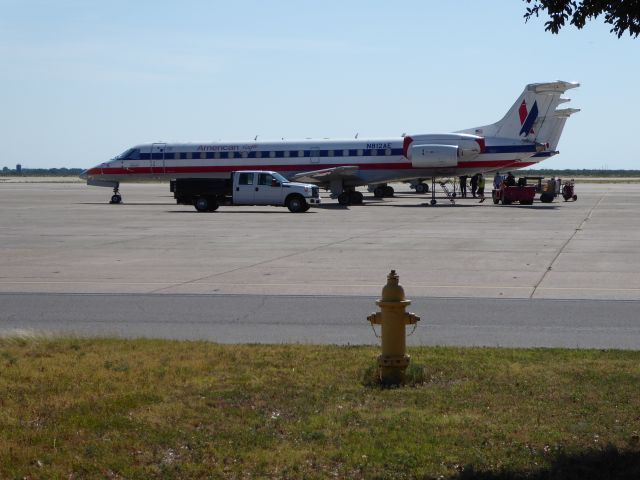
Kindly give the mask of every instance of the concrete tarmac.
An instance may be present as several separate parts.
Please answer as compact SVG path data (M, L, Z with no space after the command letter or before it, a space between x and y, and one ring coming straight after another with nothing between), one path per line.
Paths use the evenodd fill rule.
M584 299L640 299L640 184L578 184L576 203L535 204L531 206L494 206L489 199L481 204L472 199L460 200L453 207L444 199L435 207L425 206L428 197L399 193L397 198L377 200L368 195L365 205L346 208L325 197L325 206L299 215L278 207L222 207L216 213L197 213L192 207L175 205L166 184L123 184L124 205L108 205L109 189L76 184L13 183L0 185L0 292L103 293L147 293L303 295L378 295L390 269L397 269L408 296L445 297ZM408 186L400 185L396 190L408 192Z
M246 327L224 320L204 337L221 341L311 341L311 337L338 343L366 343L359 329L392 268L397 270L408 297L424 305L430 316L424 338L418 329L414 341L453 344L579 346L638 348L635 313L640 290L640 184L577 184L578 202L495 207L490 200L460 199L454 207L442 198L434 208L427 205L429 197L410 194L407 186L396 185L397 198L377 200L367 194L365 205L346 208L325 197L325 206L299 215L277 207L222 207L215 213L199 214L192 207L175 205L166 184L123 184L124 205L109 205L110 190L78 184L30 183L0 183L0 293L21 294L76 294L118 294L93 309L79 306L78 300L64 300L74 320L67 332L84 322L102 326L86 333L198 338L198 328L185 329L180 313L163 306L175 320L175 325L147 323L152 327L119 330L126 322L109 323L111 309L132 322L158 302L157 297L180 298L179 305L219 296L213 308L218 309L223 297L237 299L236 309L262 298L272 309L270 328L266 328L257 309ZM3 331L24 328L47 328L47 295L28 295L19 302L2 295ZM359 326L342 325L333 333L330 320L313 332L307 322L300 323L300 335L287 337L277 320L277 295L288 298L279 314L293 318L302 317L321 323L322 318L349 318ZM572 323L553 326L539 323L546 316L570 319ZM142 295L132 304L116 301L123 296ZM511 310L498 299L525 302ZM334 301L314 297L340 298L341 307L334 311ZM444 302L434 316L431 300ZM588 329L589 341L580 336Z

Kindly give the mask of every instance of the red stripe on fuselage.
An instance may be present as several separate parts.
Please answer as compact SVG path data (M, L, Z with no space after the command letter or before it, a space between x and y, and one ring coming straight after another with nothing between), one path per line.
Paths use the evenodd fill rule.
M94 168L89 170L88 176L105 175L157 175L222 173L245 170L268 170L282 172L296 171L301 172L331 168L339 166L335 164L292 164L270 165L260 164L258 165L229 165L189 166L145 167L117 168L112 167L106 168ZM467 169L500 168L512 166L520 168L531 165L538 162L520 162L517 158L508 160L480 160L460 162L456 168ZM414 168L411 163L405 161L396 163L370 163L362 164L352 163L344 165L356 166L363 170L425 170L425 168Z

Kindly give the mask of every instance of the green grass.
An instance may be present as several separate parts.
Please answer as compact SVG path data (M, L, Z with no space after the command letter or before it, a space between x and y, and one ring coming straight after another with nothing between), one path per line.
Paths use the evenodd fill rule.
M409 388L384 389L364 386L363 381L379 350L370 347L225 345L197 342L55 339L0 339L0 478L439 478L599 478L598 473L616 471L621 475L601 478L640 478L640 352L543 349L411 348L412 361L425 367L425 383Z

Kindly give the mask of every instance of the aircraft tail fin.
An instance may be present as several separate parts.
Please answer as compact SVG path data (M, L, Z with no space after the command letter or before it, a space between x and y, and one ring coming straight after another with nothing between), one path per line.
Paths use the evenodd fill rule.
M557 82L528 84L516 101L501 120L493 124L464 130L459 133L468 133L483 136L498 137L531 141L542 144L557 145L561 133L568 116L580 110L574 109L556 110L557 106L570 100L561 97L567 90L578 87L578 83L555 81Z

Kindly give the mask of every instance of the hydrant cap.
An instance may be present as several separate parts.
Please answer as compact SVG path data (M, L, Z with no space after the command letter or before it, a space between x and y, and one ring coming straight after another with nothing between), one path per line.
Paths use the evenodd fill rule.
M382 292L382 296L381 300L387 302L397 302L405 300L405 295L403 287L399 285L399 276L396 274L395 270L391 270L387 278L387 284L383 287Z

